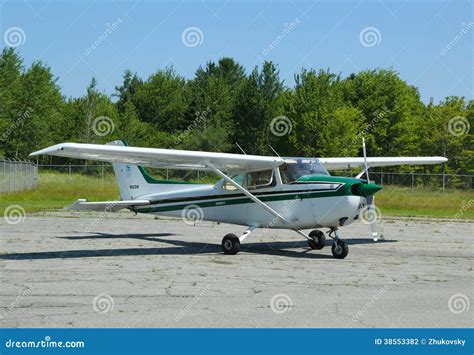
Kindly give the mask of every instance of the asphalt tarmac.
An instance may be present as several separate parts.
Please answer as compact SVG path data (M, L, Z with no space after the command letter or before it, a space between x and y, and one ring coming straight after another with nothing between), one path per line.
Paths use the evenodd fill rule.
M246 239L239 254L232 256L221 253L221 238L228 233L242 234L244 227L205 222L189 225L178 219L156 219L151 216L135 216L131 213L101 215L64 213L28 216L15 226L0 220L0 327L473 327L473 321L473 238L474 222L383 218L382 222L385 240L374 243L369 237L369 227L360 222L340 229L342 235L350 244L349 254L345 260L333 259L329 239L323 251L310 250L305 240L290 230L257 230Z

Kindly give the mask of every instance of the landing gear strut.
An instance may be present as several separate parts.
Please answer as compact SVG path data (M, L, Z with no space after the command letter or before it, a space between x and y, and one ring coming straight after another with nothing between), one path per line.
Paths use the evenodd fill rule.
M331 228L331 231L329 232L329 236L334 239L334 242L331 249L333 256L338 259L343 259L347 256L349 251L347 243L339 238L337 228ZM334 237L331 235L334 234Z

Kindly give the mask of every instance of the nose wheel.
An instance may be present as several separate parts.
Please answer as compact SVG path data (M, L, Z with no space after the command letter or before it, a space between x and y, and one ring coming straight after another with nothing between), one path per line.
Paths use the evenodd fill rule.
M347 243L339 238L339 234L338 233L337 228L331 228L331 231L329 232L329 236L334 239L334 242L331 249L333 256L337 259L343 259L348 255L349 249ZM331 235L334 234L334 236Z
M346 242L343 241L339 239L336 239L333 244L331 249L332 251L333 256L338 259L344 259L348 254L349 250Z

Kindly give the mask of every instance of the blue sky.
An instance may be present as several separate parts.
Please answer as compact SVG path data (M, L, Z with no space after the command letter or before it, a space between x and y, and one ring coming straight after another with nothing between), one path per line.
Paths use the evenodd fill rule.
M282 77L287 85L294 85L293 76L303 68L329 69L345 76L364 69L393 68L409 83L418 87L424 101L428 102L431 97L437 102L447 96L458 95L473 99L473 66L474 1L401 1L379 0L351 1L185 1L64 1L0 0L1 46L16 46L28 66L35 60L41 60L50 65L64 94L68 96L82 96L92 76L97 79L99 90L112 95L115 86L120 85L124 70L129 69L146 78L158 69L172 65L176 71L187 78L191 78L196 69L207 61L227 56L233 57L249 71L267 59L277 63ZM188 40L183 42L183 32L192 27Z

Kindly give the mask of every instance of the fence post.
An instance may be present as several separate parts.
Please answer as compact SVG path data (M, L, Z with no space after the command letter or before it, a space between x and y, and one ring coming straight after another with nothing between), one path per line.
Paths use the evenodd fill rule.
M442 191L444 195L445 192L445 173L443 169L442 178Z
M71 162L69 162L69 169L68 167L69 173L69 179L71 176Z

